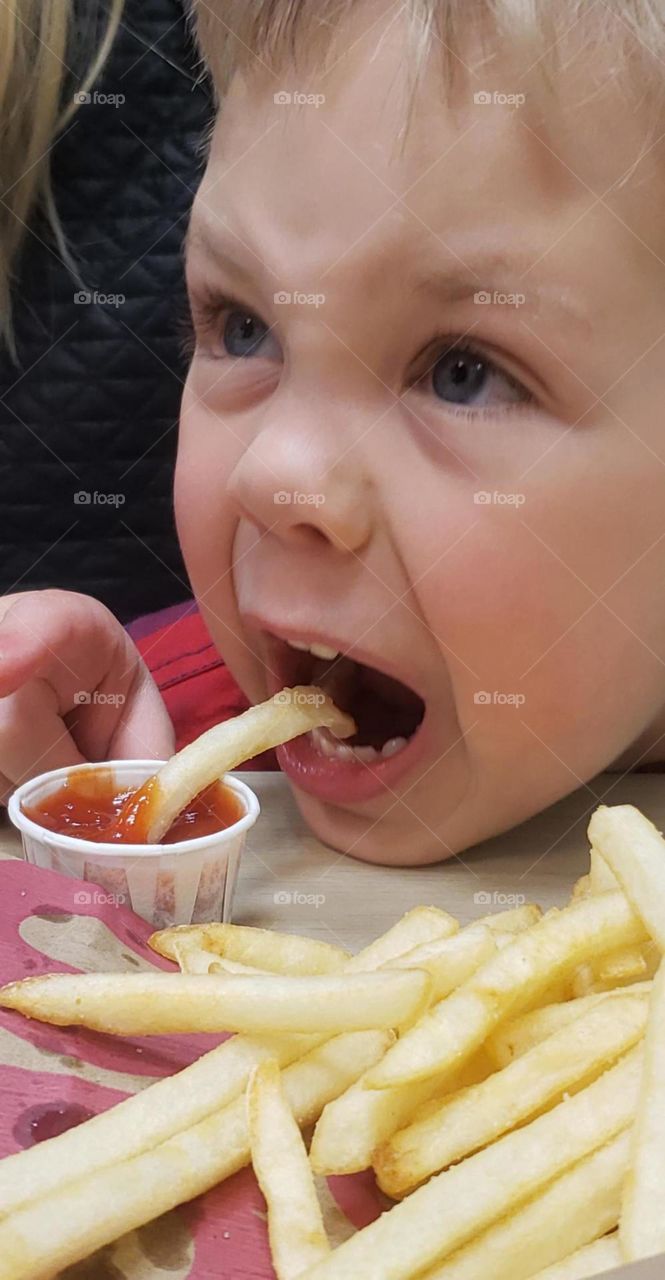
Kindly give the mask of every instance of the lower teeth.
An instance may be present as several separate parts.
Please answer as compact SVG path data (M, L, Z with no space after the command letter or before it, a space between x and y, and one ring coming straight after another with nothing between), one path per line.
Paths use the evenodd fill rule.
M380 759L388 758L396 754L408 743L404 737L394 737L387 740L379 750L370 745L365 745L353 747L337 739L326 729L317 728L311 731L312 740L317 750L327 758L345 761L350 761L354 760L360 763L367 764Z

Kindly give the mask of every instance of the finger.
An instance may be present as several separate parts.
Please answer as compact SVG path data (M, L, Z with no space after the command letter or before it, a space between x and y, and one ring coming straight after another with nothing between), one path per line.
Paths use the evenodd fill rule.
M0 700L0 771L11 790L25 781L45 771L83 763L85 758L79 750L69 730L59 716L53 691L39 681L30 681L16 693Z
M44 679L56 692L61 716L77 705L77 694L97 688L114 666L120 672L126 671L133 677L136 651L114 616L99 601L74 593L51 590L27 593L17 598L0 622L0 697L14 692L30 678Z

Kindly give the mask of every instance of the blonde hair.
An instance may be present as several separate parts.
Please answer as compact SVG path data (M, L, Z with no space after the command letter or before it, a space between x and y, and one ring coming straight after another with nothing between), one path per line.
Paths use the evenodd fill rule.
M12 346L10 291L12 270L27 232L28 221L36 206L42 207L49 222L61 257L75 271L58 219L50 183L50 148L76 110L75 91L85 92L94 81L107 56L120 20L124 0L111 0L110 5L87 2L86 28L74 22L74 0L2 0L0 7L0 335ZM80 83L72 83L70 100L63 104L62 97L72 55L78 54L77 45L96 50Z
M563 49L565 33L589 17L585 31L598 45L608 42L610 21L615 70L628 68L633 72L639 95L655 95L662 102L665 49L665 3L661 0L604 0L596 7L587 0L407 0L400 6L408 14L410 55L414 81L433 49L441 59L448 85L461 65L458 55L471 27L485 42L490 56L500 40L526 60L524 66L535 66L547 89ZM273 73L298 64L301 58L316 61L325 68L326 56L337 29L359 0L191 0L193 19L199 48L220 94L224 92L234 71L260 64Z

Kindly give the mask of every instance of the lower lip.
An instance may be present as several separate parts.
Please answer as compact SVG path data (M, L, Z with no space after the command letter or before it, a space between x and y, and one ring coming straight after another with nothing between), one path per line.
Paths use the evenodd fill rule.
M397 782L422 754L425 746L424 722L403 748L393 756L370 763L346 761L326 757L315 747L308 733L279 746L277 752L279 764L290 780L304 791L330 803L340 805L357 803L370 799L383 792L390 792Z

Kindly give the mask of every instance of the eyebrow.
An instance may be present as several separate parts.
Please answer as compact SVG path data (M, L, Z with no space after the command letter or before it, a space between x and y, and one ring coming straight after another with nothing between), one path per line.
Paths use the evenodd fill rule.
M219 231L200 219L190 222L183 243L183 255L186 260L192 251L200 252L221 268L238 276L249 276L250 269L242 264L241 258L246 254L248 258L260 263L271 275L275 274L258 254L231 232L225 223L220 223Z
M591 321L580 299L565 286L544 281L539 284L523 278L531 265L523 252L510 253L505 251L479 252L473 250L462 265L462 255L456 255L456 262L445 268L419 269L408 286L408 295L415 297L424 295L448 305L467 301L480 292L514 294L524 293L528 302L531 297L588 334L591 328ZM278 276L260 256L222 224L219 232L202 220L190 224L185 238L184 251L186 257L193 249L209 258L222 269L239 278L249 278L252 269L241 261L243 257L254 259L272 276Z
M511 295L524 294L527 302L532 298L554 310L567 320L588 331L590 327L590 320L580 300L564 285L543 281L538 284L524 277L530 265L523 254L471 254L465 267L457 266L442 271L437 268L419 273L413 282L412 293L417 296L425 294L449 304L468 300L481 292L496 292Z

